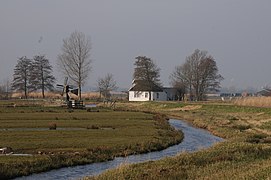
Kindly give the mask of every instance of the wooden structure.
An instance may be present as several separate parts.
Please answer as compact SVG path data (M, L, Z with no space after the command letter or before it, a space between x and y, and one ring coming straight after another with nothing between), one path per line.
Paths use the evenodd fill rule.
M67 104L68 108L79 109L85 109L85 107L82 100L71 100L67 102Z

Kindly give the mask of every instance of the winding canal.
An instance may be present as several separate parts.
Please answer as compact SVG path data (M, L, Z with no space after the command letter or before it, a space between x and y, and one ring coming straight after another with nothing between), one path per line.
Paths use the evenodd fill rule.
M131 155L126 157L118 157L111 161L104 162L78 166L72 167L63 168L42 173L32 175L24 177L16 178L16 180L35 180L61 179L59 180L76 179L81 178L87 176L97 175L109 169L115 168L122 164L127 163L138 163L151 160L158 160L165 157L177 155L179 153L185 151L191 152L196 151L200 149L209 147L215 143L224 140L220 138L211 134L207 131L202 129L196 128L183 121L171 119L169 123L175 128L182 131L184 134L184 139L180 144L172 146L168 148L161 151L152 152L144 154L135 155Z

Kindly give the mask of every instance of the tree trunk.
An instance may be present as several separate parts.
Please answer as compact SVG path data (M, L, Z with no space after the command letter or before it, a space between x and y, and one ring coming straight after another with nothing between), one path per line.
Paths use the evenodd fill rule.
M190 83L189 90L190 91L189 94L190 92L189 97L189 101L192 101L192 85Z
M42 78L41 76L42 80L42 86L41 84L42 88L42 96L44 100L45 98L45 92L44 94L45 90L45 84L44 80L43 69L41 69L42 76L41 74Z
M79 93L79 100L83 99L81 97L81 84L80 84L78 89Z
M29 98L27 96L27 79L25 78L24 87L24 89L25 99Z
M44 86L42 86L42 95L43 99L45 99L45 95Z

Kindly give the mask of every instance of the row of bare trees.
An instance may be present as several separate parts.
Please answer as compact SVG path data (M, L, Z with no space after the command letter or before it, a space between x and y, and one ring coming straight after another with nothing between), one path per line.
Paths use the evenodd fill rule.
M30 59L25 56L22 57L18 59L17 64L15 67L13 76L12 89L16 91L20 91L24 92L24 96L27 100L28 96L28 93L34 91L41 90L43 98L45 97L45 91L48 90L53 90L53 86L55 81L55 77L52 74L52 67L47 58L43 55L38 55L33 57L33 59Z

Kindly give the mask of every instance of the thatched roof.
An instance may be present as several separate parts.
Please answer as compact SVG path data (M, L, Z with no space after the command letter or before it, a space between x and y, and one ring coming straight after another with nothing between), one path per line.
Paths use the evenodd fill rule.
M161 92L164 90L161 87L153 83L150 83L150 84L145 81L139 80L135 80L137 81L133 81L133 86L128 90L131 91L148 91L157 92Z

